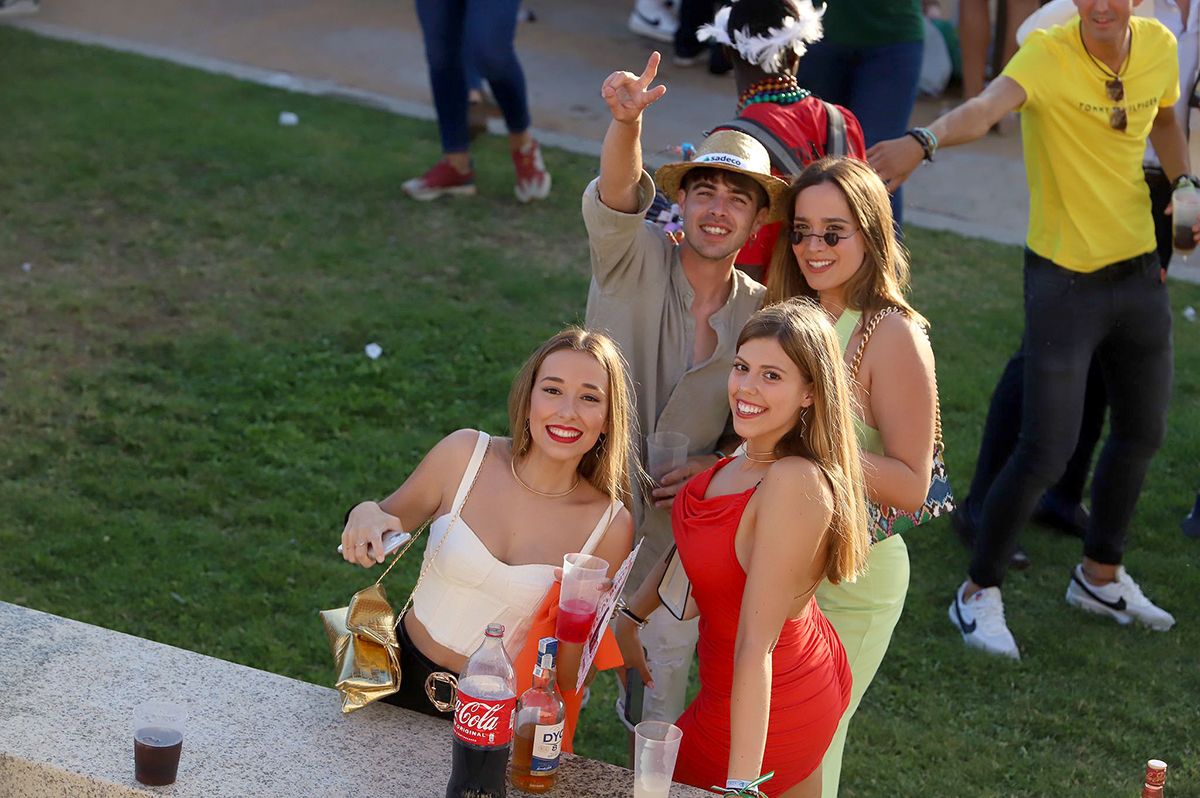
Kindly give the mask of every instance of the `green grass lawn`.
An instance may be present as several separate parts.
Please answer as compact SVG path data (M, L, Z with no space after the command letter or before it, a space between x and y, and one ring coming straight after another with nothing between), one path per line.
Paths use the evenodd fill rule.
M398 186L438 157L434 125L0 28L0 477L0 599L322 684L334 675L316 610L342 604L369 579L334 554L347 506L391 491L441 435L467 425L503 434L508 381L531 348L563 324L582 318L588 257L577 197L596 169L594 160L553 151L545 154L556 181L551 201L520 208L511 194L511 165L501 139L483 141L476 152L480 197L423 205L405 200ZM1200 287L1174 284L1176 381L1168 441L1152 467L1132 531L1129 570L1180 622L1170 634L1123 628L1067 608L1062 597L1079 544L1032 527L1023 538L1035 566L1006 583L1008 618L1025 656L1016 664L967 651L946 619L946 607L968 559L943 520L909 535L914 572L907 607L888 657L851 728L842 796L1136 796L1144 761L1152 755L1169 761L1171 795L1200 795L1200 543L1182 538L1177 527L1200 485L1200 326L1182 320L1183 306L1200 306ZM960 493L966 490L991 388L1020 333L1020 250L953 236L912 230L916 304L932 319L951 472ZM625 744L610 711L613 687L606 676L583 715L578 752L620 762ZM393 596L403 596L416 571L415 557L391 577ZM299 127L279 127L280 110L299 113ZM375 362L362 353L372 340L385 350Z

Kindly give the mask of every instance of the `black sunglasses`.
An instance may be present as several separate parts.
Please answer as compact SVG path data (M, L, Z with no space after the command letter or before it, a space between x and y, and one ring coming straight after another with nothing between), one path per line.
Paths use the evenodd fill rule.
M1109 101L1116 102L1123 102L1125 95L1123 83L1119 77L1106 81L1106 94ZM1111 109L1109 123L1111 128L1119 132L1125 132L1128 122L1126 109L1118 107Z
M800 246L806 238L821 238L828 247L836 247L841 241L851 237L860 231L856 230L844 235L840 235L834 231L827 231L823 233L803 233L801 230L793 228L789 233L789 238L792 244L796 246Z

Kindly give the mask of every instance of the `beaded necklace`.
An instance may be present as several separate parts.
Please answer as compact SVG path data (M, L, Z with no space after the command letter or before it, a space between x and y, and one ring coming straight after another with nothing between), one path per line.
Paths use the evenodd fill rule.
M739 97L737 108L739 114L750 105L767 102L783 105L789 105L808 97L812 93L799 87L794 75L788 74L774 76L755 82L744 91Z

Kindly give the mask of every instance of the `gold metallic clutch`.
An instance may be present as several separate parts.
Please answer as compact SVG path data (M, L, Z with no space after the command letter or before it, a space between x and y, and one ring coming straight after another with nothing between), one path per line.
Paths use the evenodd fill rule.
M341 711L347 713L399 691L401 676L396 628L397 618L387 598L384 587L378 582L354 594L348 606L320 612L337 671L335 686L342 696Z

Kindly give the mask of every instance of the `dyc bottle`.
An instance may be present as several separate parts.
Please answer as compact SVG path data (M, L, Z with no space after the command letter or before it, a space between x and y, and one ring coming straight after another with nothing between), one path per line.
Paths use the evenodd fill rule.
M514 670L503 645L504 626L500 624L489 624L483 641L470 658L459 677L455 708L452 771L445 798L506 798L506 771L512 744L514 714L516 703Z
M518 702L515 736L511 772L511 780L514 787L529 793L544 793L553 788L557 781L565 714L565 706L557 685L555 673L558 639L546 636L539 641L537 661L534 668L532 686L522 694Z

